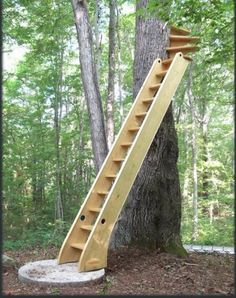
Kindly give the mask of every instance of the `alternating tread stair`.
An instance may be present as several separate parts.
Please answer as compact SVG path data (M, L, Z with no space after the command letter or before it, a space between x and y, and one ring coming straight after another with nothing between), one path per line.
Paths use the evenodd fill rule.
M106 267L107 265L107 254L110 235L135 179L149 148L156 133L164 117L173 96L178 86L191 59L185 54L198 49L190 43L198 41L198 37L190 37L188 30L171 27L170 38L170 47L166 49L169 54L169 58L165 60L157 59L154 62L150 70L114 143L97 176L66 237L60 251L58 258L58 263L78 262L78 271L88 271Z

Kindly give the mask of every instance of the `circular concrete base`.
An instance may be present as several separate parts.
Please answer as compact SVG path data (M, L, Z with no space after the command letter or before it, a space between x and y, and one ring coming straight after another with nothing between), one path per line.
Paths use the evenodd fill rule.
M89 282L101 279L105 275L105 270L103 269L87 272L77 272L78 263L70 263L58 265L56 260L43 260L39 261L27 263L18 270L18 276L21 281L32 283L36 283L42 285L55 285L59 286L61 285L66 286L66 285L70 286L74 286L79 285L82 283Z

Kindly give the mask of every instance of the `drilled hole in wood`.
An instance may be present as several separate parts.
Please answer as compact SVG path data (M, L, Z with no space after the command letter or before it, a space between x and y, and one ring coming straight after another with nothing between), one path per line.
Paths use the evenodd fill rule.
M81 215L80 219L82 220L80 221L84 221L85 219L85 215Z
M102 219L101 222L103 225L105 223L105 219Z

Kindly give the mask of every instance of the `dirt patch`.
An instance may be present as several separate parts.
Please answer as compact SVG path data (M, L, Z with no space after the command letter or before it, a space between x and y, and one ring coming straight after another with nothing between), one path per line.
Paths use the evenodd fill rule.
M176 257L172 255L149 250L145 250L130 248L126 248L109 254L108 262L108 266L105 277L100 283L91 284L86 284L76 287L34 286L36 285L24 283L18 280L18 268L10 268L4 269L3 276L3 294L8 295L62 295L101 294L126 295L129 294L136 295L140 294L147 295L181 295L196 294L200 295L209 294L234 295L234 255L210 254L190 253L188 257L182 258ZM5 253L19 262L19 266L23 266L26 262L56 258L58 252L58 248L52 247L45 249L37 247L32 250L22 250L17 252L9 251L5 251Z

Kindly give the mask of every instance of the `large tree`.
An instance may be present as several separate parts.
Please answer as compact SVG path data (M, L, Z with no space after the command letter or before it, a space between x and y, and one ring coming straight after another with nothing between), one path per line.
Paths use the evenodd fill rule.
M115 248L123 245L132 244L159 248L162 251L176 253L181 255L186 254L181 242L180 232L181 216L181 198L179 178L177 166L178 152L178 144L172 110L172 106L170 106L157 133L145 159L138 175L132 188L128 199L115 228L112 237L111 247ZM153 62L156 58L167 59L166 47L168 47L169 37L170 30L162 21L154 17L149 16L147 10L148 0L137 1L136 8L136 38L135 45L134 76L133 97L135 98L147 75Z

